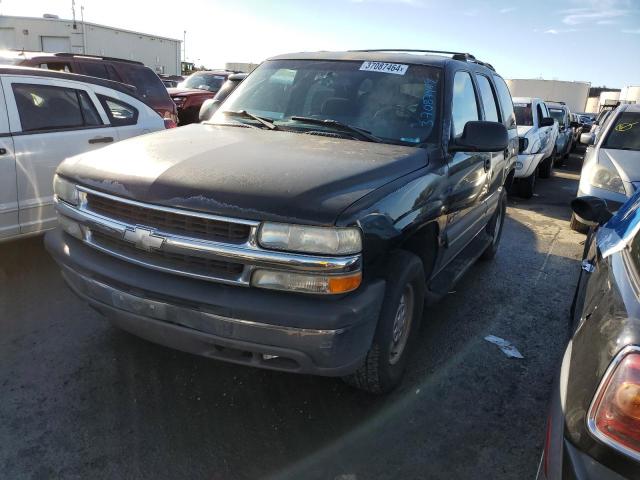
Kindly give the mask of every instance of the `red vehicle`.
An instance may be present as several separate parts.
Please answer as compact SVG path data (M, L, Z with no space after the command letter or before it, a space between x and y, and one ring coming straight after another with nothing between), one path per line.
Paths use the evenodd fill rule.
M224 71L200 71L192 74L188 77L175 88L167 88L169 94L177 106L179 122L180 125L185 125L191 123L198 122L200 108L204 101L215 96L232 72Z
M140 62L116 58L66 53L56 53L13 51L0 52L0 63L41 68L52 70L74 73L111 80L130 85L135 87L137 95L163 118L166 124L177 124L177 109L157 74Z

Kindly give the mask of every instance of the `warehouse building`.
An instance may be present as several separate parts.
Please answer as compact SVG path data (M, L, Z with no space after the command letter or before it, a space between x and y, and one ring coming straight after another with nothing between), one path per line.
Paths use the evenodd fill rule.
M121 29L88 22L59 19L52 15L46 15L42 18L10 16L0 16L0 49L12 49L41 52L61 52L114 57L139 61L160 74L177 75L181 73L181 40Z
M537 97L543 100L556 101L564 102L572 112L584 112L586 107L588 97L590 88L590 83L586 82L534 79L512 79L506 81L513 97Z

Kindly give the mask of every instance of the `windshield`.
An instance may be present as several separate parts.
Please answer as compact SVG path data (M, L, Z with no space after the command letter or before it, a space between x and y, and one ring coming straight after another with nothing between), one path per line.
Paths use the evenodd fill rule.
M603 145L603 148L640 151L640 112L625 112L618 117L615 122L608 135L606 140Z
M440 70L434 67L371 62L292 60L278 60L264 63L244 81L238 87L228 98L219 112L213 118L213 122L229 122L229 117L224 112L246 111L265 118L280 127L310 131L327 130L336 131L335 126L306 122L291 117L305 117L317 120L334 120L366 131L385 142L412 145L427 143L436 143L440 112ZM251 121L244 118L234 117L234 121Z
M551 117L559 123L557 124L564 124L564 110L561 109L549 108L549 112Z
M197 89L211 91L213 92L218 91L225 81L227 77L220 75L214 75L201 73L197 73L191 75L182 82L178 84L178 88Z
M530 103L514 103L514 109L516 117L516 124L519 126L533 126L533 121L532 108Z

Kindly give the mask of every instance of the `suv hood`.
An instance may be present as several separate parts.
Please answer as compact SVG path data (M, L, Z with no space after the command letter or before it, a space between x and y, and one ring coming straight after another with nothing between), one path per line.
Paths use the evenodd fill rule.
M346 207L379 187L426 165L428 156L424 149L287 132L275 132L253 128L199 124L187 126L134 138L91 152L67 159L58 168L59 174L82 185L111 194L158 205L178 207L215 214L252 220L267 220L309 224L332 225Z

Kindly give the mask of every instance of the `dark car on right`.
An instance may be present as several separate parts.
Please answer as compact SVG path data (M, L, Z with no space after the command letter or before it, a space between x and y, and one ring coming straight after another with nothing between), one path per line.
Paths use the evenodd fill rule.
M573 336L565 352L559 374L554 385L543 453L538 472L538 480L616 480L640 478L640 204L640 192L635 194L613 217L605 201L596 197L579 197L572 202L574 213L599 228L592 228L586 240L579 279L571 311L571 328Z

